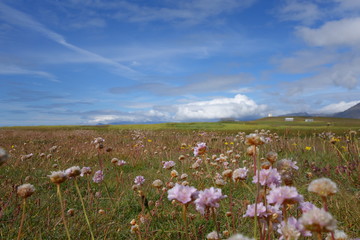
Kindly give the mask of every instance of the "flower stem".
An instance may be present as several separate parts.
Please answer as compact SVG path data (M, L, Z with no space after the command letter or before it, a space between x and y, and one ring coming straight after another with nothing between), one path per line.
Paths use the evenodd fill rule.
M57 193L59 198L61 209L61 215L63 222L66 232L67 238L70 240L71 238L70 239L70 234L67 226L64 210L63 202L61 193L60 188L60 184L57 184Z
M187 205L185 204L183 204L183 213L182 215L185 226L185 231L186 239L189 240L190 240L190 238L188 230L187 214Z
M78 194L81 201L82 206L86 221L88 225L91 236L91 239L94 240L94 236L92 231L90 222L89 221L85 207L85 205L79 188L77 182L77 178L75 178L75 186Z
M220 228L218 224L217 219L216 212L214 207L212 207L211 210L213 219L216 229L218 239L222 239L220 237Z
M25 218L26 206L26 198L23 198L23 208L21 220L18 234L17 240L20 240L21 238L21 234Z

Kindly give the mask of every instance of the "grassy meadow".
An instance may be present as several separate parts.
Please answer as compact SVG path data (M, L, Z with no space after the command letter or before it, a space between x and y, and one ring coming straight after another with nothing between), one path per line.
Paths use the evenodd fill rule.
M236 232L257 239L279 239L281 235L276 226L285 218L284 213L297 219L303 215L298 203L284 204L280 213L254 218L245 216L248 206L255 203L255 199L266 204L266 196L271 189L253 182L255 160L258 170L268 167L267 153L273 151L279 155L272 168L277 168L282 178L280 185L294 186L303 197L317 207L323 207L324 199L306 189L313 180L324 177L332 180L337 186L337 193L326 198L328 210L337 221L337 229L344 231L350 239L360 237L360 143L360 120L327 118L314 118L314 122L306 123L303 118L295 118L295 122L284 122L282 118L268 118L247 122L185 123L169 123L142 125L59 126L19 127L0 127L0 146L10 154L6 163L0 166L0 239L67 239L66 226L71 239L118 239L206 239L209 232L218 231L223 239L227 239ZM222 190L222 194L227 196L202 214L198 211L193 203L184 204L177 200L169 201L167 192L175 183L192 186L199 190L215 187ZM93 172L89 175L74 177L59 184L52 183L48 176L53 171L65 170L73 166L90 167ZM246 145L246 136L255 132L267 142L258 146L259 150L255 155L248 155L250 145ZM35 192L27 198L18 197L17 188L26 182L35 186ZM246 179L233 181L230 172L245 166L248 170ZM296 163L298 169L283 169L279 163L281 159L289 159ZM198 143L206 143L206 152L195 157L194 150ZM308 237L298 239L326 239L327 233L321 232ZM92 178L97 170L103 170L103 180L95 183ZM145 180L142 184L135 184L134 179L138 176L143 176ZM106 140L100 145L93 142L98 136ZM176 164L170 169L163 168L169 160ZM153 181L160 179L163 186L153 187ZM62 197L59 201L58 185ZM275 229L270 231L269 223Z

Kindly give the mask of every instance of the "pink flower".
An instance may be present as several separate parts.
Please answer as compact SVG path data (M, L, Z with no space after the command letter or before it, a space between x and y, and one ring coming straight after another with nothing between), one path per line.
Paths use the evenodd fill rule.
M257 204L257 213L256 215L259 217L266 217L268 215L266 211L266 208L262 202L261 202ZM252 204L247 206L247 210L245 215L242 216L244 217L253 217L255 216L255 204Z
M218 208L219 206L219 201L227 197L226 195L222 195L222 190L217 188L211 187L211 188L200 191L199 194L198 198L195 200L196 208L201 214L205 214L205 210L208 208L213 207Z
M277 232L281 234L281 236L279 239L279 240L288 239L299 239L300 236L306 236L304 237L310 236L312 235L310 231L308 231L304 230L303 226L299 223L297 219L293 217L289 217L287 223L284 222L286 221L282 221L278 228Z
M203 155L206 151L207 148L206 143L200 142L202 143L198 143L196 147L194 147L194 156Z
M118 166L123 166L123 165L127 164L127 162L123 160L119 160L117 163Z
M144 184L145 180L146 179L142 176L136 176L134 180L134 182L136 185L140 185L139 186Z
M176 200L184 204L186 204L192 201L197 194L197 189L194 187L179 185L181 184L176 183L174 187L172 189L168 190L168 198L171 202L171 200Z
M262 186L266 186L264 185L271 187L279 185L281 181L281 177L277 170L277 169L270 168L268 169L262 169L260 170L260 174L259 181ZM258 181L258 171L255 176L253 178L253 183L257 183Z
M301 202L299 207L303 213L307 212L313 209L314 207L315 209L315 205L310 202Z
M173 161L167 161L163 162L163 168L166 169L170 169L175 166L175 162Z
M271 204L281 205L285 203L287 204L291 204L304 201L303 200L303 196L298 193L296 187L283 186L279 187L278 187L271 190L267 197L268 203Z
M93 177L93 181L96 183L99 183L103 181L104 177L103 171L101 170L97 170L99 171L96 171Z

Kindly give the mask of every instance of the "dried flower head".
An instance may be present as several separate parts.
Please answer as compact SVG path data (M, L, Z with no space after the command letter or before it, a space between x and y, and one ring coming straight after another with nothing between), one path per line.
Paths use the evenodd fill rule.
M74 166L72 167L71 167L65 170L65 175L66 173L67 177L72 178L79 176L81 174L81 170L79 166Z
M35 187L31 184L25 183L27 184L20 185L17 189L17 193L20 197L25 198L27 198L31 196L35 191Z
M207 235L206 239L209 240L220 240L222 239L222 235L219 233L215 231L212 232L211 232Z
M152 186L156 188L161 188L163 186L163 182L159 179L158 179L154 181L153 180Z
M175 162L173 161L164 161L163 164L163 168L166 169L170 169L174 167L175 166Z
M248 135L247 135L245 139L245 144L248 145L254 145L256 146L261 145L265 143L265 139L261 136L259 134L253 133Z
M76 215L75 214L75 209L71 208L72 209L68 209L67 214L67 215L72 216Z
M111 161L112 164L118 164L119 159L117 158L112 158Z
M230 169L228 169L222 172L222 176L226 178L231 178L233 174L233 171Z
M274 163L277 161L278 155L276 152L271 151L266 154L266 158L269 162Z
M59 184L63 182L67 179L67 176L65 172L63 171L52 171L50 175L47 176L50 178L51 182L56 183L54 184Z
M89 175L93 172L92 171L90 167L84 167L81 169L81 172L80 176L83 177L85 175Z
M178 177L179 174L178 173L176 170L172 170L170 174L172 178L174 178Z
M118 160L117 163L118 166L123 166L127 164L127 162L123 160Z
M233 171L232 178L234 182L236 182L240 180L245 180L247 177L248 169L245 167L241 168L239 168Z
M323 209L321 209L314 207L314 208L304 213L303 214L299 220L300 224L301 224L305 227L304 228L310 231L315 232L321 233L322 232L328 232L335 231L337 226L336 221L332 216L332 215Z
M337 186L334 182L327 178L322 178L314 180L310 183L310 184L307 191L316 193L319 195L323 197L326 197L334 194L338 191Z

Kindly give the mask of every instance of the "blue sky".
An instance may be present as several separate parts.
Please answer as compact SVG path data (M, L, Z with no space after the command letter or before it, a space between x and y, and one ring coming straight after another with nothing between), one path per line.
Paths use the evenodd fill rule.
M120 122L159 122L210 121L225 118L247 119L293 112L330 113L342 111L360 102L360 0L185 0L181 1L161 0L144 1L98 0L29 1L21 0L0 0L0 126L27 125L91 124Z

